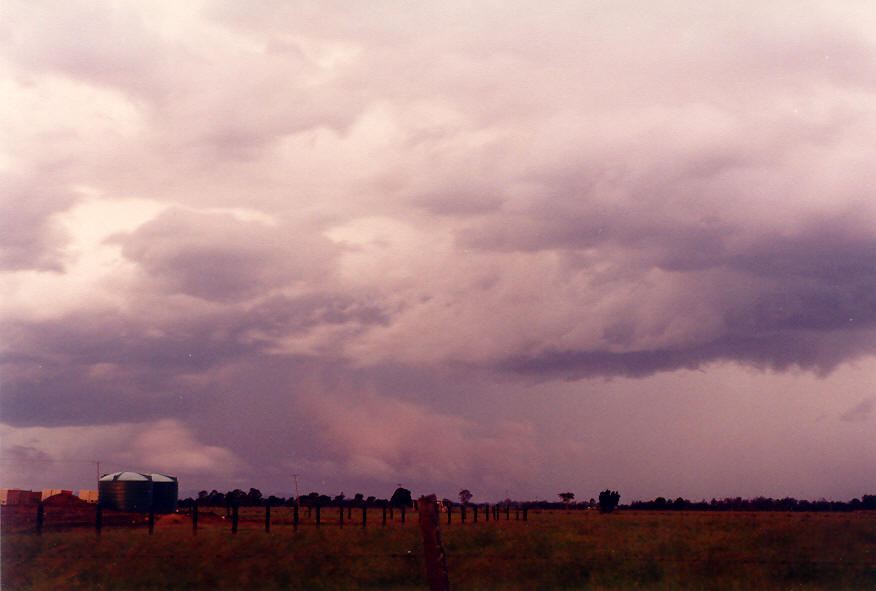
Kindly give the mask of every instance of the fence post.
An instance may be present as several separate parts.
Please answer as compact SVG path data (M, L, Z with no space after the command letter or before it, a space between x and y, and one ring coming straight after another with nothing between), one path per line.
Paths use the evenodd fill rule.
M299 522L299 509L297 505L295 505L293 511L293 525L294 531L297 531Z
M394 509L392 505L390 505L389 510L390 514L389 515L390 520L394 520Z
M352 519L351 514L352 509L352 505L348 505L347 510L347 519L350 520Z
M192 518L193 536L197 535L199 510L197 501L195 501L192 511Z
M447 525L451 525L452 506L448 505L446 509L447 509Z
M232 528L231 533L236 534L238 530L238 517L239 519L238 510L238 504L234 503L232 507Z
M403 503L401 506L401 520L402 524L404 524L406 520L406 507Z
M485 521L489 521L490 519L490 514L491 508L488 502L485 507L484 513L484 517Z
M44 520L44 505L42 501L40 501L37 507L36 528L36 535L42 535L43 524Z
M528 507L524 506L523 511L523 521L527 521L528 509Z
M515 508L515 513L516 515L515 520L518 521L520 520L520 510L519 506Z
M386 526L387 518L387 508L385 504L382 507L382 526Z
M510 503L509 503L507 504L506 505L506 512L505 510L506 516L506 521L509 521L510 519Z
M154 531L154 506L150 506L148 517L148 523L149 535L153 535Z
M474 504L473 509L473 523L477 523L478 521L478 506Z
M466 520L466 505L462 503L461 508L461 522L464 524Z
M419 516L419 523L423 535L424 551L427 575L431 591L449 591L449 581L445 555L441 541L437 505L437 496L433 494L428 496L421 497L418 504Z
M339 516L339 525L342 529L343 528L344 518L344 509L342 505L340 505Z
M265 509L265 532L270 533L271 522L270 509L270 504L266 502Z
M102 525L102 513L103 507L102 502L98 501L96 509L95 527L96 535L99 536L101 535Z

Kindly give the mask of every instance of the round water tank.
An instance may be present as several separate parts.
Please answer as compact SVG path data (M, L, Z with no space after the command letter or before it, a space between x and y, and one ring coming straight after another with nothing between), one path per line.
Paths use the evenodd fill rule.
M121 511L132 512L148 512L152 504L153 488L152 480L148 475L132 472L118 472L101 476L98 482L98 502L104 507Z

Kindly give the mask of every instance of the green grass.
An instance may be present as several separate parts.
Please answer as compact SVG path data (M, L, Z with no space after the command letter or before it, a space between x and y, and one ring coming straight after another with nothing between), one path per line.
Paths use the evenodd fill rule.
M496 521L460 524L457 514L451 526L441 525L452 589L459 590L588 589L819 590L876 588L876 516L871 513L692 513L622 512L610 515L587 512L530 512L528 522ZM323 512L323 528L304 525L295 533L290 525L275 523L269 536L263 530L263 512L248 510L237 535L231 536L228 522L205 526L193 538L190 526L158 527L152 537L143 529L106 528L100 540L88 529L57 532L4 534L2 540L2 589L6 590L107 589L188 589L427 589L419 530L413 513L404 527L396 520L381 528L379 511L369 512L369 528L357 527L357 511L343 529L337 527L337 511ZM272 517L283 522L285 514L272 510Z

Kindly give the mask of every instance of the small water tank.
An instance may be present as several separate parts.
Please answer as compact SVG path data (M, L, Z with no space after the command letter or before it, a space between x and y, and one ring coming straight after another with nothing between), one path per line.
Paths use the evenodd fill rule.
M166 475L153 472L150 476L153 484L152 495L153 508L156 513L173 513L176 509L178 497L178 481L176 477Z

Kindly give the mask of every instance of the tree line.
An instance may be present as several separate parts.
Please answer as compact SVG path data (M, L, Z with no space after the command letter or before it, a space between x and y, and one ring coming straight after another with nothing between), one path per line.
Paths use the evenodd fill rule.
M695 502L679 497L675 499L667 499L661 496L649 501L633 501L628 508L635 510L652 510L665 511L669 510L732 511L802 511L806 512L837 511L876 510L876 495L864 495L846 502L838 501L830 501L822 499L814 501L789 497L778 499L766 497L756 497L752 499L744 499L740 497L719 499L704 500Z
M617 508L623 509L669 511L675 510L696 511L842 511L876 510L876 495L864 495L846 502L820 499L814 501L789 497L777 499L762 496L744 500L740 497L694 501L680 497L669 499L659 496L652 500L636 500L627 505L619 505L620 493L607 489L599 493L598 499L592 498L587 501L574 502L575 494L571 492L558 493L559 503L545 500L525 501L516 501L509 498L491 504L534 509L597 509L606 514ZM271 495L265 498L257 488L250 488L248 492L241 489L236 489L223 493L216 490L199 492L196 498L187 498L179 501L179 506L185 508L196 504L207 507L249 506L290 506L298 504L303 507L364 507L414 507L410 490L399 487L389 499L356 493L350 498L342 493L332 496L315 492L295 498ZM462 489L458 495L459 503L445 497L441 502L446 507L479 504L472 503L473 495L468 489Z
M241 507L256 506L292 506L298 504L303 507L321 507L332 506L359 507L363 506L412 507L413 503L410 491L400 487L395 491L390 499L378 499L374 496L365 497L362 493L357 493L351 498L346 497L343 492L332 497L327 495L314 492L298 497L280 497L273 495L265 497L259 489L251 488L246 492L241 489L235 489L224 493L214 490L208 492L204 490L200 491L195 499L191 497L179 500L178 505L183 508L191 507L196 504L205 507L220 507L237 506Z

